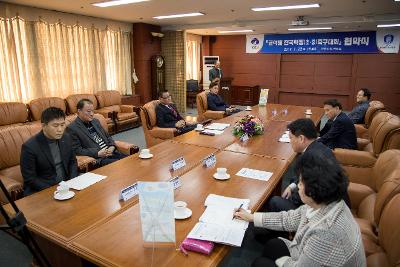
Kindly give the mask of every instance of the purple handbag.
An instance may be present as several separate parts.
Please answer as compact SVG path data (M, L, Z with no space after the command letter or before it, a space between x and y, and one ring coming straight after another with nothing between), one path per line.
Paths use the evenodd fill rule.
M187 251L192 251L197 252L208 255L211 253L214 247L214 243L210 241L201 240L188 238L184 238L186 239L181 243L180 248L181 251L186 255L187 255Z

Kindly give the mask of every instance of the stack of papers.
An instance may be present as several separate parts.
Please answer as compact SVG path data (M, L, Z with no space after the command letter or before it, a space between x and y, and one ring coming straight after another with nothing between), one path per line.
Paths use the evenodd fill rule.
M67 181L66 182L70 188L77 190L81 190L86 188L106 178L107 176L100 175L93 173L89 172L87 173L86 173L77 177Z
M222 131L230 126L230 124L220 123L213 123L209 125L204 128L212 130L217 130Z
M242 168L239 172L236 173L237 176L240 176L248 178L260 180L264 181L268 181L273 174L274 173L259 170L246 168Z
M289 132L290 131L285 131L285 133L280 137L279 142L290 143Z
M205 240L234 246L241 246L246 230L248 227L248 222L238 219L233 219L233 211L242 205L242 209L248 209L250 201L249 199L244 199L232 198L211 194L206 198L205 204L207 207L205 211L200 218L198 223L194 227L187 237L201 240Z
M217 135L219 135L223 133L223 129L222 131L218 130L206 129L202 132L209 133L211 133Z

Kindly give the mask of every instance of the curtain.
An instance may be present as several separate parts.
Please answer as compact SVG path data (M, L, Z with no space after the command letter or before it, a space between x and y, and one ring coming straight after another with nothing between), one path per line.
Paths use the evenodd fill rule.
M201 40L201 36L199 36L191 34L187 34L186 39L186 78L189 79L200 80L200 58Z
M56 96L64 98L71 94L82 93L94 93L101 90L117 90L124 94L132 94L131 70L130 34L121 31L101 30L93 27L88 28L77 25L70 26L60 23L50 24L43 21L29 22L17 17L10 19L0 19L0 101L10 101L27 102L33 99L41 97Z

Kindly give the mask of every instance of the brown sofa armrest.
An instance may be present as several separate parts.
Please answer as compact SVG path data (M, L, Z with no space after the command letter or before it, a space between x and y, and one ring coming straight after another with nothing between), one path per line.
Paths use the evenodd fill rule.
M135 107L132 105L120 105L121 114L122 113L130 113L135 112Z
M215 120L224 118L225 114L225 112L223 111L214 111L208 110L202 115L207 119L213 119Z
M375 193L373 189L368 186L360 184L358 184L350 182L348 188L348 192L350 199L352 209L358 209L361 202L368 196Z
M125 154L130 155L137 153L139 151L139 147L137 146L136 145L121 141L115 141L115 143L117 150Z
M114 111L103 109L98 109L100 110L96 110L93 112L97 113L101 115L105 118L113 118Z
M364 151L367 145L370 144L370 140L362 138L357 138L357 140L358 150L363 151Z
M177 131L176 128L162 128L154 126L150 131L149 129L149 132L153 137L158 138L165 140L165 139L169 139L173 138L176 134Z
M3 176L0 175L0 179L3 183L5 187L9 193L12 200L16 200L21 197L22 197L23 193L23 185L22 183L10 178ZM8 200L1 190L0 191L0 203L6 203L10 202Z
M374 165L377 159L370 153L365 151L361 151L346 149L342 149L338 148L333 151L336 158L340 163L344 165L361 167L366 168L372 168Z
M96 159L93 158L88 156L76 156L78 168L79 171L84 172L90 171L92 169L96 162Z
M368 129L364 126L366 125L360 124L355 124L354 127L355 125L356 133L358 138L367 139L368 139Z

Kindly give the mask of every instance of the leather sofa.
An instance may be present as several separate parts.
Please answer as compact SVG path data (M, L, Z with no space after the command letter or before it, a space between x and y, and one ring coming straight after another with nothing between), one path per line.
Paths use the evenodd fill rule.
M92 101L94 106L94 112L100 114L106 119L107 123L108 132L111 134L115 132L115 124L113 118L113 112L107 109L102 108L98 108L98 103L96 97L92 94L72 94L74 95L69 95L66 99L67 104L68 108L68 114L76 114L77 112L77 104L80 100L84 98L88 99Z
M43 97L45 98L41 98L35 99L29 102L29 108L32 120L33 121L40 121L41 119L41 115L44 110L50 107L55 107L59 108L65 112L67 114L67 109L65 100L61 98L57 97ZM66 119L68 121L69 119L71 122L74 117L75 119L75 115L67 115Z
M29 117L28 110L27 106L23 103L15 102L6 102L4 103L0 103L0 130L5 129L11 127L18 126L22 125L28 121Z
M121 96L119 92L115 90L109 90L107 91L100 91L95 94L98 102L98 107L102 109L109 110L113 112L113 118L115 122L116 126L117 133L119 130L131 128L139 125L139 117L136 112L136 107L129 105L121 105Z
M355 124L356 131L357 133L357 137L367 139L369 138L368 133L368 129L370 126L375 116L380 112L385 110L385 107L383 103L379 101L371 101L365 115L364 124Z
M223 111L214 111L208 110L207 97L208 93L204 91L196 95L196 102L198 114L197 118L199 122L209 119L215 120L223 118L225 116L225 112Z
M160 103L158 99L147 103L140 109L140 116L142 123L145 138L148 148L162 142L165 140L173 138L177 132L176 128L163 128L157 127L156 122L156 114L155 107Z
M387 204L382 213L379 230L379 238L376 244L376 251L367 257L367 267L389 267L400 266L400 208L400 194L398 194L392 198L391 201Z

